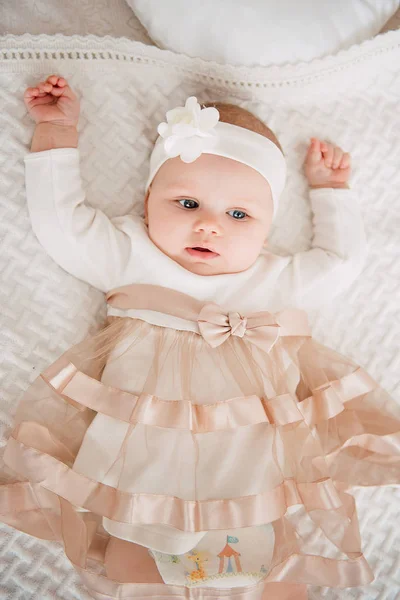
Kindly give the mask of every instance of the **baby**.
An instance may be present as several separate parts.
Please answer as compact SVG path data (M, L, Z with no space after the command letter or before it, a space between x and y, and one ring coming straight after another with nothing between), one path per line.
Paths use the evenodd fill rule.
M398 454L395 437L380 447L380 437L400 431L392 400L358 364L313 340L304 309L321 305L349 286L363 268L366 251L365 230L356 197L349 188L350 156L338 146L312 137L304 164L313 215L314 232L311 249L289 256L276 256L265 247L286 178L286 162L276 135L253 114L237 106L220 103L200 106L194 97L167 113L151 155L144 202L144 218L130 214L111 219L87 204L80 177L78 143L79 100L64 78L54 75L24 93L25 104L36 125L30 153L25 158L27 200L33 231L50 256L65 270L106 293L108 319L105 327L69 350L41 374L23 397L3 460L15 474L6 495L19 501L8 522L34 535L63 541L66 554L96 597L188 597L187 587L204 587L202 598L230 597L229 588L238 587L237 599L306 598L305 584L347 587L366 584L373 578L361 551L354 499L345 490L350 485L374 485L393 482L393 456ZM324 555L321 542L330 543L330 554ZM93 557L103 571L90 570ZM300 504L303 513L287 510Z
M214 275L241 272L252 266L258 258L267 239L273 219L274 207L269 183L259 172L245 164L219 156L203 153L195 161L182 164L180 157L172 158L163 164L149 185L145 200L145 221L150 239L160 250L187 270L200 275ZM77 127L79 115L79 101L65 79L53 75L33 88L26 88L24 99L30 114L37 124L31 147L32 153L57 148L78 147ZM312 137L305 162L305 173L311 189L347 189L350 172L350 155L339 147ZM257 133L270 140L281 150L281 146L272 131L252 114L237 106L217 104L221 121L231 123Z

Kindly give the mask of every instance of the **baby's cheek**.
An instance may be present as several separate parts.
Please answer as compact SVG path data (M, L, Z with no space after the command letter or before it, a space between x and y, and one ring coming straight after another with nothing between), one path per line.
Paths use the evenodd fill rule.
M164 222L160 218L156 217L152 219L150 217L148 228L150 238L159 248L164 249L168 241L168 226L166 222Z
M237 236L235 243L236 247L240 247L241 251L246 250L251 253L257 253L260 247L262 246L264 237L258 227L249 227L242 231L240 236Z
M251 264L254 262L259 255L261 251L264 239L253 230L251 231L244 232L239 236L232 237L229 244L230 248L229 252L231 256L242 263Z
M173 234L174 229L176 228L176 224L173 220L169 218L168 214L164 214L160 212L159 214L150 215L149 222L149 228L153 236L159 239L166 239Z

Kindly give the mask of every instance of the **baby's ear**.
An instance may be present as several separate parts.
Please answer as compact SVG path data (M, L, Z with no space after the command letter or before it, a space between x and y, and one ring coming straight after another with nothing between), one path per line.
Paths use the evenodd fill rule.
M147 191L144 201L144 221L147 226L148 223L148 200L150 192L150 186Z
M264 240L263 247L263 248L268 250L269 244L270 233L271 225L266 236Z

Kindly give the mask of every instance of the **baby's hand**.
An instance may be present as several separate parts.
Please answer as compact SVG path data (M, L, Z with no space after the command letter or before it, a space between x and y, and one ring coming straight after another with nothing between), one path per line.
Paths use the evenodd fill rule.
M42 123L50 123L58 125L71 126L77 126L79 118L80 106L79 100L68 85L65 79L52 74L46 81L41 82L35 87L30 87L25 90L24 95L24 101L30 115L37 124Z
M321 141L315 138L311 138L311 141L305 161L304 165L306 177L311 188L327 188L331 187L340 188L348 188L347 184L350 174L350 155L339 147L329 143Z

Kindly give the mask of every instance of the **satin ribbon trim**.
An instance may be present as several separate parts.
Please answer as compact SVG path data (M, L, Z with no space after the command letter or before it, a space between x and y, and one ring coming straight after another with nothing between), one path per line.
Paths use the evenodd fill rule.
M87 558L90 557L107 568L106 559L107 544L95 534L93 515L87 522L86 515L91 513L80 513L66 500L60 498L59 505L61 513L57 518L55 538L47 525L46 536L40 534L46 527L47 517L42 505L32 503L32 496L29 482L10 484L6 487L15 488L7 497L13 499L20 494L19 510L24 511L20 516L21 522L15 521L11 524L18 528L29 511L38 516L26 529L29 534L45 539L58 539L64 542L66 554L94 597L104 599L151 598L155 600L159 598L196 598L200 600L226 597L244 600L259 600L266 590L274 591L274 599L287 598L278 592L287 590L286 584L309 584L329 586L337 588L364 585L373 581L373 575L361 551L347 560L336 560L323 557L292 552L273 567L267 577L256 585L229 589L197 588L154 583L150 584L123 583L90 571L86 567ZM282 527L275 528L276 542L282 549L285 541ZM346 504L346 514L354 516L354 497L348 496ZM2 501L0 514L7 509L12 508ZM279 582L283 586L270 586L275 582ZM288 595L287 600L292 600L294 596ZM33 486L38 494L38 486ZM73 536L67 533L74 532Z
M190 501L170 496L141 493L131 494L90 479L53 457L23 443L12 436L8 441L4 455L4 462L11 468L31 481L67 500L74 505L122 523L163 523L188 532L245 527L271 522L283 516L288 507L302 504L309 510L332 510L342 506L342 501L331 479L307 483L298 483L289 478L273 489L261 494L230 499L222 499L202 501Z
M243 337L266 352L270 351L280 336L300 336L311 337L311 331L306 312L299 309L291 308L275 313L264 311L246 315L242 315L233 310L226 310L213 302L202 302L190 296L168 288L143 284L132 284L114 289L106 294L106 300L109 306L122 310L149 310L197 323L198 333L203 336L207 343L214 348L225 342L231 335Z
M225 313L217 304L210 303L205 305L200 312L198 319L198 325L200 333L207 343L213 348L217 347L226 341L230 336L234 336L242 338L254 344L261 349L268 353L276 343L280 335L283 335L282 327L278 320L279 316L275 318L270 312L261 312L244 317L236 312Z
M61 357L40 375L62 398L79 408L86 407L119 420L130 423L140 423L158 427L188 430L198 433L210 432L258 424L263 422L280 426L303 421L310 425L332 418L344 410L346 402L376 388L378 384L361 368L338 380L332 381L314 390L313 395L299 402L295 395L288 393L269 399L252 396L234 398L219 402L207 404L194 404L187 400L174 400L168 401L149 394L136 395L104 384L79 371L75 366Z
M46 536L41 536L46 519L43 514L43 507L33 506L29 500L29 491L27 488L25 496L27 503L25 507L19 501L20 509L42 515L42 520L36 520L36 530L28 529L28 533L44 539L60 539L64 541L66 554L73 565L94 597L101 599L144 598L148 597L154 600L158 598L198 598L202 600L206 598L219 598L224 597L251 600L259 600L264 591L275 589L273 598L280 599L280 589L287 590L285 584L310 584L337 587L344 587L364 585L373 581L373 575L362 553L347 560L336 560L323 557L292 553L281 562L275 566L264 580L253 586L225 589L218 589L203 587L197 588L154 583L150 584L122 583L90 571L86 568L86 558L90 557L106 567L106 545L103 540L95 540L93 524L85 521L85 515L80 514L65 500L60 500L61 512L61 521L57 527L58 537L53 537L49 528L46 532ZM270 584L278 582L282 585L276 588ZM282 544L284 540L279 539L279 532L277 543ZM74 532L72 536L67 534L68 530ZM22 493L22 488L18 486L18 493ZM18 527L18 521L11 524ZM25 488L29 486L28 482L24 484ZM6 508L3 502L2 509ZM288 600L294 597L289 595Z

